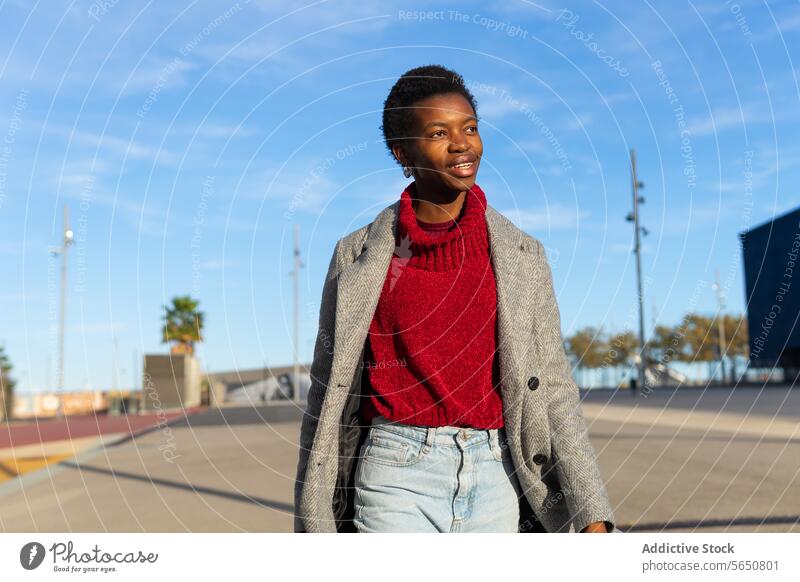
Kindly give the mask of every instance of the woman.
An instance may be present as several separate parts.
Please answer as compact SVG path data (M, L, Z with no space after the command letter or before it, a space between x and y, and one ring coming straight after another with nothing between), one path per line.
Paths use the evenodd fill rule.
M614 530L614 518L580 409L578 394L564 350L551 274L541 243L517 228L489 205L475 179L483 152L474 99L459 74L440 66L425 66L408 71L395 83L384 105L383 130L388 149L413 182L371 223L337 242L324 285L307 408L303 418L295 490L295 531L322 532L497 532L558 531L605 532Z

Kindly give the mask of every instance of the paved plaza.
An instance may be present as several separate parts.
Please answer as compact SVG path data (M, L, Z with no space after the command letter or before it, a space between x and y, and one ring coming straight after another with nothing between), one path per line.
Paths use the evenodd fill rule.
M8 532L32 531L285 532L292 531L292 499L301 412L294 404L254 407L229 407L180 413L160 423L144 423L133 430L75 436L76 445L55 447L52 460L0 482L0 530ZM800 532L800 390L765 388L660 390L633 398L628 392L594 391L584 396L583 407L620 528L626 531L685 531ZM18 447L39 447L43 444L20 443ZM7 441L0 458L10 456Z

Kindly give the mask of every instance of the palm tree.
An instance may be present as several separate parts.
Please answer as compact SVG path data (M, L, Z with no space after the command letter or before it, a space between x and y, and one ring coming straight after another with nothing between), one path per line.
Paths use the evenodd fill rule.
M194 343L203 340L202 331L204 314L197 310L199 302L187 295L173 297L171 306L163 306L164 310L162 332L162 343L174 342L170 353L177 354L194 354Z
M11 418L13 407L13 389L16 383L10 378L9 374L13 367L10 362L10 360L5 352L4 346L0 346L0 421Z

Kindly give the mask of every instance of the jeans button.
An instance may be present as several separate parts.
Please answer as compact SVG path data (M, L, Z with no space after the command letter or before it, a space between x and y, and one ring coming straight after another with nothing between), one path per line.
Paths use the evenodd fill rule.
M460 430L458 434L459 436L462 440L466 440L467 436L467 434L466 430L462 429L463 430Z

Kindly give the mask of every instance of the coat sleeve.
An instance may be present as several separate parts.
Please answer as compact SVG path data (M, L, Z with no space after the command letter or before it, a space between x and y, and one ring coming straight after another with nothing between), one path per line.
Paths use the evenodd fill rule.
M553 462L572 520L574 531L578 532L590 523L604 521L609 532L615 529L615 519L599 469L594 449L590 441L581 408L578 387L573 378L570 363L565 352L561 330L560 314L554 290L551 269L541 242L534 239L539 262L538 283L534 291L538 334L541 344L540 381L549 394L548 413L551 436Z
M340 270L340 261L339 257L341 240L336 245L329 265L323 288L320 308L318 329L310 373L311 384L307 397L307 405L302 418L299 443L300 448L294 490L294 533L304 533L305 529L300 503L308 461L330 376L334 351L334 341L337 283L338 274Z

